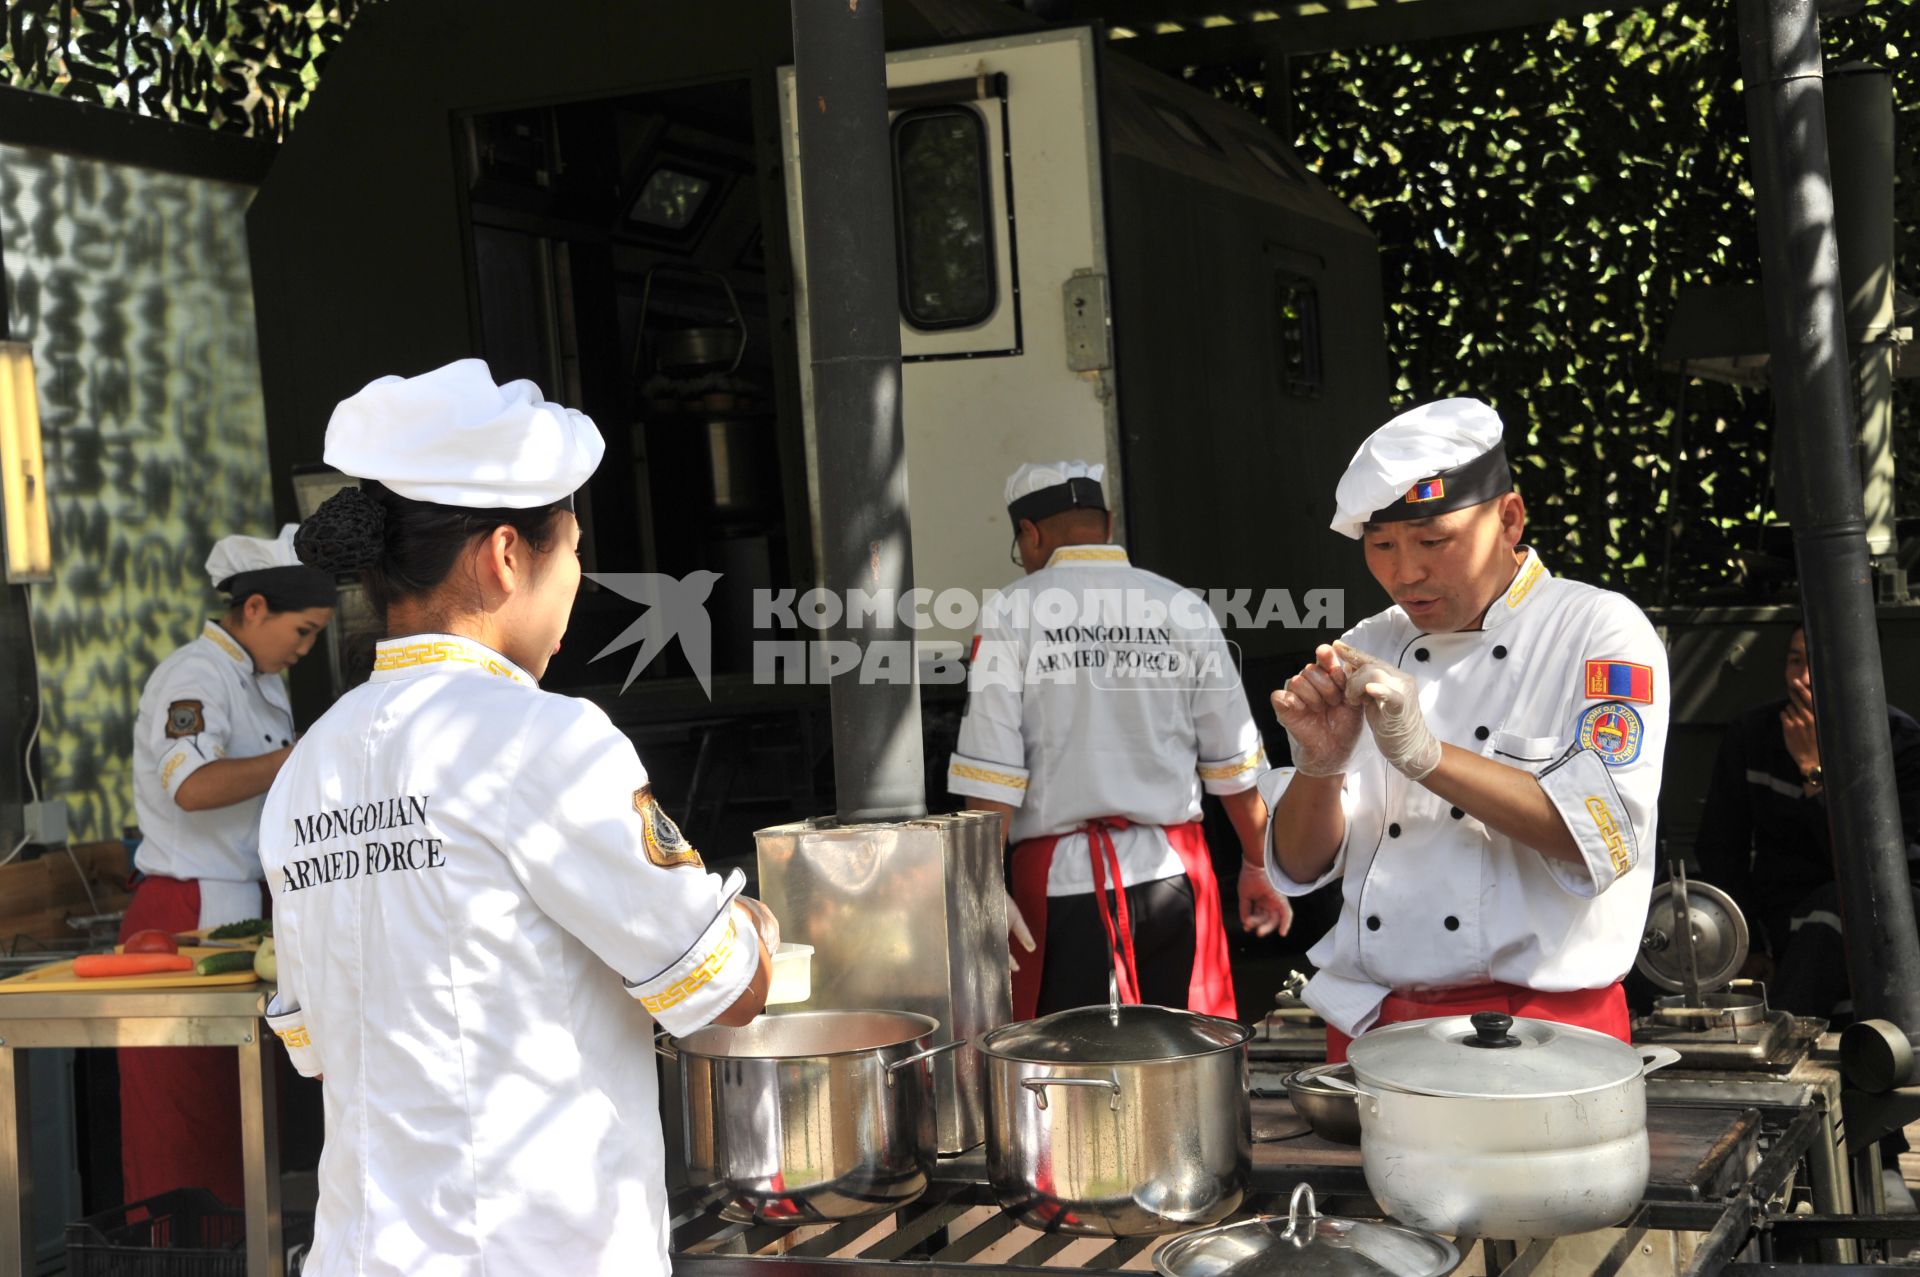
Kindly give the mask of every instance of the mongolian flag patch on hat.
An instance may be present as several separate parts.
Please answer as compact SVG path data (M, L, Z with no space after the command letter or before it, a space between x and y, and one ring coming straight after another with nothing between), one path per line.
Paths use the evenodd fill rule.
M1443 499L1446 495L1444 479L1437 477L1432 479L1419 482L1409 489L1404 499L1409 505Z

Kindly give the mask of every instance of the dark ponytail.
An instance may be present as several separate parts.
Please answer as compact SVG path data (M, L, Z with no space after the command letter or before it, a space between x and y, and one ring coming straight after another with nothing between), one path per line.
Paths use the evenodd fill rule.
M420 502L402 496L370 479L358 487L343 488L327 499L300 527L293 544L301 562L330 573L359 573L370 603L383 618L396 602L426 599L446 581L462 553L476 539L503 525L512 527L539 553L544 554L558 538L554 517L569 506L565 501L530 509L475 509Z

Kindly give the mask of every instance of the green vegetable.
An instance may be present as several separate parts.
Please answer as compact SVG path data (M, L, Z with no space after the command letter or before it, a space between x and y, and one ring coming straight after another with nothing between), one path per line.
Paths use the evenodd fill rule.
M233 941L273 935L271 920L255 918L222 925L209 933L206 939L218 941Z
M211 954L198 959L194 968L197 975L204 976L220 975L243 971L252 972L254 968L254 953L246 950L235 950Z

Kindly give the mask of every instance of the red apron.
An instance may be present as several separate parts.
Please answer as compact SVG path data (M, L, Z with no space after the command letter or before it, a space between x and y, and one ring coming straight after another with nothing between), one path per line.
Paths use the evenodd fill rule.
M1201 822L1164 827L1170 844L1180 858L1194 895L1195 950L1186 1009L1229 1018L1237 1018L1219 892ZM1025 840L1016 845L1011 862L1011 893L1032 934L1036 949L1012 975L1013 1014L1016 1020L1032 1019L1037 1012L1046 940L1047 886L1053 855L1063 834ZM1116 955L1122 1003L1138 1004L1139 983L1127 902L1111 831L1128 827L1131 822L1118 816L1091 820L1085 827L1099 911L1112 953ZM1109 904L1108 881L1113 883L1113 902Z
M1422 1019L1466 1015L1489 1011L1586 1027L1630 1042L1630 1020L1622 986L1618 982L1605 988L1562 992L1544 992L1504 983L1486 983L1449 989L1421 991L1410 995L1390 994L1384 1001L1374 1027ZM1351 1038L1331 1026L1327 1027L1328 1062L1345 1062Z
M205 1187L231 1207L244 1205L237 1056L231 1047L121 1049L117 1056L121 1090L124 1201L133 1202L181 1187ZM122 943L135 932L152 928L174 934L198 929L201 892L197 882L149 875L138 881L118 935Z

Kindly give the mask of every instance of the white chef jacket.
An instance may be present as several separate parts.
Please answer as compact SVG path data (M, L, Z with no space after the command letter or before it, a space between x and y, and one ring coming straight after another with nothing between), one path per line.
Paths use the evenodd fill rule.
M1425 635L1397 605L1349 630L1346 643L1398 666L1417 680L1427 725L1440 740L1533 773L1579 845L1584 864L1556 861L1489 829L1391 768L1364 733L1341 789L1347 832L1330 870L1312 883L1288 878L1269 844L1268 874L1281 892L1298 896L1343 876L1343 909L1333 929L1308 954L1319 969L1304 997L1331 1025L1352 1036L1370 1026L1386 993L1497 981L1549 992L1602 988L1620 979L1634 962L1651 895L1657 802L1671 698L1665 649L1642 611L1624 596L1551 575L1531 549L1504 596L1493 602L1479 631ZM1288 769L1262 784L1272 805L1293 777Z
M1266 760L1230 650L1203 599L1170 580L1130 565L1125 549L1107 544L1058 548L1043 568L1010 587L985 609L971 667L969 702L948 772L949 791L1013 805L1011 842L1064 833L1050 865L1048 896L1084 894L1095 890L1083 826L1097 817L1120 816L1132 823L1111 835L1125 886L1184 874L1184 867L1163 828L1200 819L1201 792L1228 795L1252 788Z
M209 619L200 636L162 661L147 681L140 700L134 730L134 799L142 839L134 860L140 872L202 883L202 927L260 915L258 833L264 795L219 808L187 812L174 797L187 778L215 759L257 757L292 744L295 723L282 676L257 673L250 654L218 623Z
M709 874L659 814L635 748L592 703L547 692L500 654L461 636L425 635L380 643L371 681L342 697L301 741L271 789L262 819L261 857L274 897L279 986L270 1020L303 1074L325 1074L326 1133L310 1276L667 1273L668 1215L652 1034L656 1023L679 1035L703 1026L737 999L756 970L758 937L730 906L741 880Z

